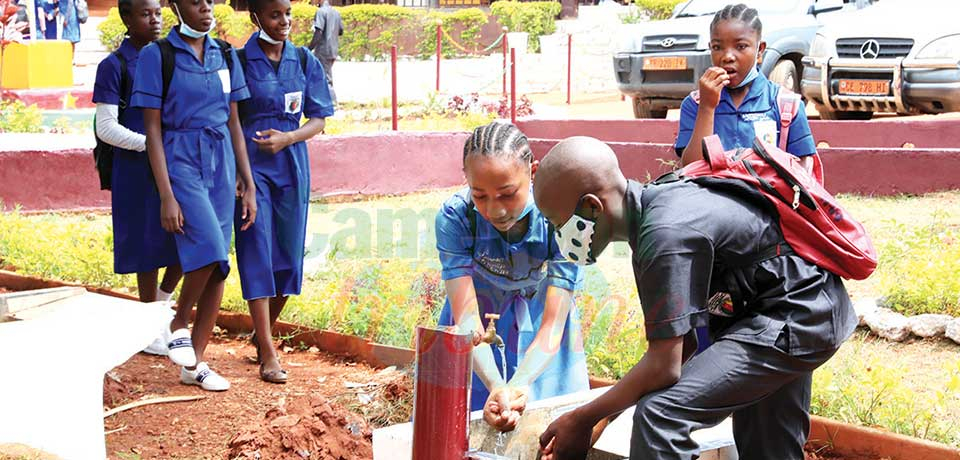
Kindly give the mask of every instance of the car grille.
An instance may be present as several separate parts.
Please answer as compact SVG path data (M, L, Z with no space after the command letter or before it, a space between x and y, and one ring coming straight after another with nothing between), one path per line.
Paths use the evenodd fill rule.
M883 38L845 38L843 39L838 39L836 43L837 53L840 58L862 58L861 52L866 42L873 39L879 46L879 50L875 58L879 59L905 57L909 54L914 44L913 39ZM869 59L873 59L873 57L862 57Z
M642 47L642 52L665 52L678 51L697 50L698 35L657 35L643 38ZM672 46L664 46L669 44Z

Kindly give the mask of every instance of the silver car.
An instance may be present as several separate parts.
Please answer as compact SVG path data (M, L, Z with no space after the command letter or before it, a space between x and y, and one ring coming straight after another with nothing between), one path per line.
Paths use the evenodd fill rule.
M815 104L823 119L870 119L875 112L918 113L936 113L960 111L960 3L956 0L883 0L861 12L854 20L827 22L816 35L807 57L803 58L802 92L807 99Z
M624 26L618 51L614 56L614 70L620 92L633 99L634 115L638 118L665 118L668 109L679 108L683 98L698 87L698 80L706 69L712 65L709 47L709 26L715 13L730 3L739 3L739 0L689 0L678 5L671 19ZM802 61L824 19L848 11L855 11L870 4L872 0L745 0L742 2L757 9L763 25L762 39L768 43L760 68L761 72L773 81L799 92Z

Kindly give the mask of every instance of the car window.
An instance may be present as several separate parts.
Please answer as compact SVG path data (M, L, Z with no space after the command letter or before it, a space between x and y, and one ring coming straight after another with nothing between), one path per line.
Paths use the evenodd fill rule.
M731 0L691 0L678 10L676 17L691 17L708 15L712 15L726 6L731 3ZM764 0L749 0L741 2L749 6L757 9L761 17L766 14L786 14L796 11L800 2L805 0L780 0L776 1Z

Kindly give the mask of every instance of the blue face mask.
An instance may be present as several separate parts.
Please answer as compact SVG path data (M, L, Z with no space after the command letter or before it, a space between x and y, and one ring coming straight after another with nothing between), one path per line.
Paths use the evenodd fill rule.
M176 3L173 3L174 8L180 23L179 32L183 35L190 38L197 39L202 38L208 34L216 25L216 21L215 16L211 24L209 30L204 32L198 31L192 28L183 20L178 7Z
M741 83L734 87L734 89L741 88L751 83L755 79L756 79L759 74L758 67L754 65L748 74Z
M255 17L257 27L261 30L259 30L258 38L269 44L274 45L280 45L284 43L283 41L275 39L268 34L263 28L259 20L258 15L254 14L254 19Z

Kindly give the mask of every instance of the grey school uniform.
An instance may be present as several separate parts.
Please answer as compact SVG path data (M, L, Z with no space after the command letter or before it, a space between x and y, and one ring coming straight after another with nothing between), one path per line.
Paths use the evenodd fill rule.
M783 241L776 219L748 200L734 194L685 182L646 186L630 180L626 193L627 207L633 214L629 230L633 266L649 340L685 336L697 327L709 325L715 343L683 365L679 383L641 398L636 408L631 446L631 459L695 459L700 449L690 437L691 431L717 424L732 413L735 439L741 460L759 459L800 460L809 428L809 412L812 371L828 360L855 329L857 320L841 278L802 259L783 245L781 253L758 263L755 256ZM725 285L737 284L744 306L730 318L710 313L707 302L720 292L738 292ZM753 261L742 268L744 260Z

